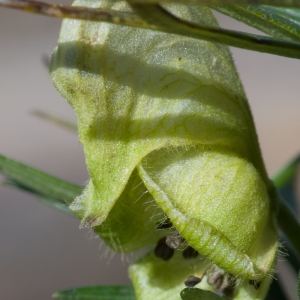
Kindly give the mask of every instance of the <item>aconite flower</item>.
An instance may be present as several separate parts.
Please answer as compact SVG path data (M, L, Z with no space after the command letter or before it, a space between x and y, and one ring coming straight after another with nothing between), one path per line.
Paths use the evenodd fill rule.
M273 271L278 242L275 220L276 209L272 195L274 191L265 171L251 114L245 95L227 47L200 40L149 30L97 22L64 20L58 44L51 61L51 77L56 87L74 109L78 119L79 139L83 146L90 179L84 191L70 206L71 210L80 217L82 226L93 228L113 250L125 253L148 247L153 250L130 267L130 274L136 291L137 299L180 299L179 293L189 275L203 279L199 287L218 291L234 299L264 299ZM209 9L203 6L167 5L167 9L179 17L208 26L218 26ZM129 10L128 6L123 2L87 0L79 0L74 5Z

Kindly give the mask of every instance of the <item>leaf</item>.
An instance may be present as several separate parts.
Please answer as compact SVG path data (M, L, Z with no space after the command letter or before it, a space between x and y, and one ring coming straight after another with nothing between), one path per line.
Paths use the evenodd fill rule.
M275 13L284 18L289 20L295 24L299 25L300 23L300 9L298 8L289 8L270 6L266 6L268 10Z
M298 273L298 297L300 300L300 270Z
M33 111L32 114L37 117L41 118L41 119L52 123L60 127L68 130L72 132L77 132L77 125L73 123L67 121L55 115L49 114L45 112L39 111Z
M278 189L280 194L283 198L296 213L298 208L297 206L296 185L296 180L295 176L297 172L299 166L300 160L300 155L298 155L273 177L273 181L276 186Z
M237 5L227 6L223 6L211 5L210 7L215 10L236 19L265 33L276 38L281 39L297 42L300 42L300 25L293 21L291 17L279 12L281 12L281 8L277 8L262 6L241 6Z
M277 188L281 188L288 184L290 184L288 183L294 179L294 178L300 162L300 154L297 156L277 173L273 178L273 181Z
M70 210L64 201L46 196L44 196L40 193L36 191L31 189L17 181L9 180L3 181L3 185L7 186L33 194L37 199L48 206L49 206L64 213L74 216L74 215Z
M76 196L82 192L82 188L74 184L69 183L65 181L52 176L45 173L36 169L1 155L0 156L0 172L4 174L7 178L16 182L21 186L47 197L58 199L68 204L73 201Z
M125 253L135 251L143 247L155 244L164 233L155 229L164 215L154 202L153 198L147 191L136 171L135 171L120 198L114 206L104 223L100 226L93 227L93 230L115 251ZM2 184L33 194L38 200L51 207L74 216L68 207L67 204L80 194L82 188L47 174L23 164L7 158L0 156L0 170L8 179ZM137 231L137 224L143 224Z
M300 226L297 218L294 213L298 210L296 191L296 180L295 176L299 167L300 159L300 155L298 155L273 177L273 180L283 200L279 199L280 206L278 218L280 226L287 238L289 243L291 243L291 248L288 244L284 246L288 251L287 259L292 267L296 272L300 269L300 245L299 240Z
M0 6L8 7L41 14L54 17L98 21L106 22L142 28L146 28L210 41L244 49L262 52L294 58L300 58L299 44L286 42L282 40L269 38L235 31L199 26L196 24L190 24L182 20L169 18L172 15L165 13L162 19L166 19L167 26L158 26L154 24L148 23L134 14L115 11L114 10L87 8L73 7L26 0L24 1L17 0L13 1L0 0ZM159 10L156 10L153 3L162 2L171 2L169 1L146 1L141 5L135 0L130 0L135 7L141 6L146 18L159 15ZM292 1L278 1L277 4L295 5L300 4ZM252 1L238 1L231 0L226 3L232 3L252 4ZM206 4L218 4L218 1L206 1ZM261 1L262 4L275 4L268 1ZM179 3L183 1L173 1ZM259 4L258 0L255 4ZM224 1L219 3L224 4Z
M52 295L53 299L70 300L136 300L135 296L134 291L132 286L93 286L89 287L83 287L75 288L67 290L59 291Z
M147 22L156 26L158 30L171 33L205 40L230 46L256 51L289 57L300 58L300 43L296 43L257 35L242 33L237 31L227 30L211 27L201 25L194 22L191 22L178 17L159 5L153 4L133 4L132 1L128 1L137 13L141 15Z
M202 290L197 288L185 288L180 294L182 300L226 300L227 298L219 296L209 291Z
M263 4L267 4L272 5L298 7L300 6L299 0L254 0L256 1L250 0L201 0L201 4L218 4L222 5L227 4L244 4L242 5L252 4L255 2L256 5ZM130 0L134 3L178 3L195 4L199 3L199 0Z
M271 284L268 294L265 300L289 300L286 296L283 289L282 288L277 279L274 279Z

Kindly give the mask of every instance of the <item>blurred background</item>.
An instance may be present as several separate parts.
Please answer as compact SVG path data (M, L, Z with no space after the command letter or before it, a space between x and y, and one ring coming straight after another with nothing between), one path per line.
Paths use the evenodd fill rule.
M83 185L88 178L82 150L76 135L34 116L32 112L37 110L56 115L75 123L76 119L72 110L52 85L43 58L50 57L57 41L61 20L7 9L0 7L0 153L69 181ZM131 256L122 257L113 254L88 230L79 229L78 220L45 206L29 195L0 185L0 289L1 299L8 300L23 299L21 300L51 299L51 294L58 290L77 286L101 284L130 284L127 274L127 260L132 260ZM265 162L270 176L274 174L300 151L300 123L299 119L300 105L299 93L300 61L291 59L237 49L231 49L252 109ZM217 14L222 27L257 33L243 24ZM296 285L292 293L295 300ZM71 4L65 0L64 4Z

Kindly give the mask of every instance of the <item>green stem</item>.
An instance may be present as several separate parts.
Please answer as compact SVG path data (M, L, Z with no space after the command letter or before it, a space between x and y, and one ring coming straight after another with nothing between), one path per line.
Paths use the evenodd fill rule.
M296 216L293 212L283 200L278 196L279 211L278 216L278 221L280 229L282 230L291 246L298 258L299 260L300 258L300 225L298 220Z

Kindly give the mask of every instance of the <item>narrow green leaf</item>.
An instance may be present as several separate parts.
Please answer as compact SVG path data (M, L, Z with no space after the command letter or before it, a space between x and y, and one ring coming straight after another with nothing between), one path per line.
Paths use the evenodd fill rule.
M300 269L300 254L299 256L300 247L298 242L298 237L300 233L300 227L296 217L293 212L297 212L297 199L295 185L295 177L300 161L300 155L298 155L273 177L273 180L283 200L278 203L280 203L279 218L279 223L281 228L284 232L288 239L288 243L286 243L285 247L288 253L287 259L292 267L296 272ZM293 242L294 238L296 245L291 244L292 247L290 247L289 242ZM290 208L292 208L292 212Z
M53 299L70 300L136 300L135 296L134 291L132 286L93 286L89 287L72 288L74 289L60 291L52 295Z
M219 296L209 291L202 290L197 288L186 288L180 293L182 300L223 300L227 299L227 298Z
M137 14L143 17L146 21L155 26L153 29L175 34L201 39L215 43L226 44L230 46L261 52L294 58L300 58L300 44L288 41L239 32L235 31L203 26L183 20L172 14L170 12L158 5L152 4L135 4L130 0L131 5Z
M34 191L44 196L58 199L63 201L68 204L72 202L76 196L80 195L82 188L74 184L72 184L47 174L43 172L16 161L8 158L4 156L0 155L0 172L4 174L8 178L12 180L17 182L23 186L25 186L29 189Z
M279 189L284 186L290 181L293 179L296 173L298 166L298 165L300 162L300 155L299 155L296 157L289 163L284 167L273 177L273 181L277 188L279 188Z
M52 123L62 128L69 130L73 132L77 132L77 125L71 122L69 122L55 115L50 114L45 112L39 111L34 111L31 113L35 116L40 118L44 120Z
M280 16L285 17L283 18L288 19L292 22L299 25L300 23L300 9L298 8L286 8L282 7L266 6L268 10L277 14Z
M300 42L300 25L294 22L289 18L283 14L279 15L280 9L278 8L267 7L257 6L241 6L237 5L227 6L220 6L212 5L211 8L242 22L278 39L282 39L296 42Z
M298 208L297 205L297 198L295 184L295 177L298 167L300 160L300 155L298 155L273 177L273 180L281 196L289 205L292 209L296 212Z
M288 255L284 258L287 260L294 271L297 274L300 269L300 262L299 257L297 257L294 253L294 252L289 245L290 244L284 242L284 249L287 251Z
M61 200L42 195L38 192L29 188L26 186L16 181L12 180L7 180L3 182L3 185L7 186L33 194L40 201L48 206L49 206L64 213L74 216L74 215L65 203Z
M298 297L300 300L300 272L299 270L298 277Z
M196 4L224 4L222 5L229 4L239 4L248 5L252 4L259 5L266 4L271 5L282 6L299 7L300 5L300 4L299 0L246 0L132 0L132 2L137 3L175 3Z
M279 207L278 216L278 223L281 229L286 237L288 242L290 243L291 247L298 258L299 261L300 259L300 238L299 240L300 232L300 225L297 218L294 213L287 204L283 200L279 199L278 200Z
M289 300L286 296L281 286L278 281L279 280L273 280L271 284L269 292L265 300Z
M177 19L175 23L170 21L166 15L162 18L166 20L167 26L158 26L155 24L148 23L134 14L110 10L101 10L83 7L74 7L50 4L41 2L29 1L14 1L0 0L0 6L22 10L59 18L70 18L75 19L99 21L135 27L144 28L196 38L240 48L294 58L300 58L300 44L277 39L248 34L240 32L228 30L198 26L182 20ZM146 3L169 2L187 2L182 0L169 0L165 1L152 0L143 2L143 4L134 4L135 7L142 6L146 17L152 17L158 15L158 11L153 11L152 7L157 6ZM299 6L300 4L296 1L277 1L273 3L269 1L255 1L255 4L294 5ZM239 1L229 0L225 3L238 4L252 4L252 1ZM200 4L224 4L224 2L208 0ZM131 0L132 3L137 3L141 1ZM195 0L189 3L198 3Z
M0 0L0 6L10 8L21 10L29 12L60 18L66 18L97 21L106 22L130 26L139 27L144 27L148 24L135 15L130 13L113 10L105 9L96 9L84 7L85 8L79 7L69 6L53 4L44 2L33 1L27 0Z

